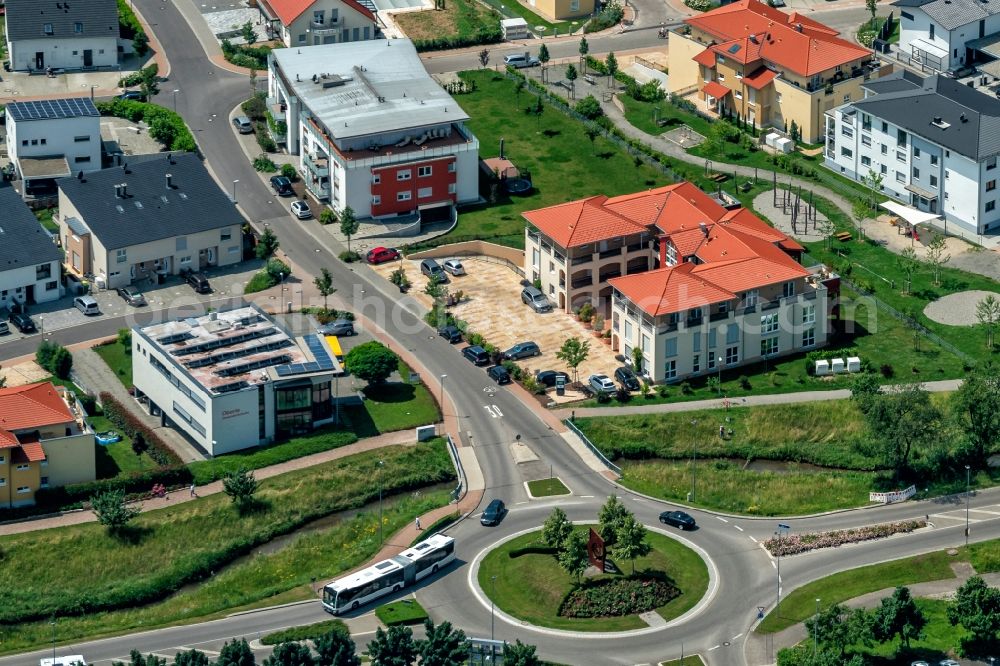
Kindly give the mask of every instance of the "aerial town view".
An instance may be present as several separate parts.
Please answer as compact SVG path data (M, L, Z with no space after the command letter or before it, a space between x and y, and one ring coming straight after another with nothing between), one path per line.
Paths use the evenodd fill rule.
M1000 627L1000 2L988 0L0 0L0 666L999 666Z

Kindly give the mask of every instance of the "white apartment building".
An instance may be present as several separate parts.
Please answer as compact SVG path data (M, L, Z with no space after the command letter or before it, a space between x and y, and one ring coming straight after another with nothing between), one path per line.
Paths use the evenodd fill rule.
M951 223L971 234L984 234L1000 228L1000 221L997 159L1000 154L1000 101L943 76L937 76L922 80L910 73L867 84L869 95L866 99L837 107L826 114L825 166L860 182L873 172L882 176L881 193L922 211L941 215L945 227Z
M455 205L478 200L478 141L465 126L468 116L454 99L431 78L409 39L357 42L275 50L270 55L268 101L276 115L283 114L288 126L287 151L301 155L299 169L310 192L339 212L350 206L358 217L403 223L408 215L416 234L421 220L451 219Z
M83 69L116 67L118 63L119 29L117 5L115 0L5 0L7 56L12 69L19 71L44 71L48 69Z
M89 97L12 102L6 106L6 141L10 157L23 184L22 193L55 192L54 179L85 171L99 170L102 164L101 155L100 114Z
M372 0L257 0L257 6L268 26L269 35L282 41L286 47L309 46L367 40L380 37L376 17L376 8Z
M41 226L38 220L18 195L8 184L0 188L0 210L4 211L0 225L0 307L9 308L15 303L28 304L44 303L59 298L64 292L60 279L60 267L62 255L50 236Z
M133 379L137 399L165 424L180 430L207 453L213 456L256 446L301 433L334 420L334 404L331 397L331 380L343 371L324 337L312 334L295 339L254 305L241 308L132 329Z

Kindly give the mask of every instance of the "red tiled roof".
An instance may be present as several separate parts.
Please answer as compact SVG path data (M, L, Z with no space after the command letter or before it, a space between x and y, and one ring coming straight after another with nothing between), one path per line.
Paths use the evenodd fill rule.
M797 13L787 14L756 0L741 0L688 19L685 22L713 36L721 43L753 38L757 43L754 51L763 59L802 76L810 76L870 55L871 51L837 36L839 32ZM742 62L751 62L736 52L730 56Z
M6 430L0 429L0 449L5 448L10 448L19 446L20 444L16 436L12 433Z
M706 67L714 67L716 63L716 56L711 47L708 47L693 58L694 61Z
M74 417L51 381L18 387L0 389L0 429L10 431L41 427L42 426L72 422Z
M288 26L313 5L316 0L259 0L272 9L274 14L280 19L283 25ZM374 14L368 9L355 0L341 0L347 5L365 16L371 20L375 20Z
M689 262L675 266L609 280L609 284L619 291L638 307L652 316L684 311L693 308L731 300L735 298L735 294L703 279L694 273L697 267Z
M607 197L601 195L522 213L525 219L562 248L574 247L648 231L646 226L622 216L606 207Z
M761 44L760 40L751 39L747 37L722 42L711 47L713 52L735 61L745 64L759 60L761 56Z
M713 81L706 84L701 90L713 98L720 99L731 93L730 89L717 82Z
M673 244L677 251L678 262L685 257L694 255L705 240L705 235L701 229L695 228L674 233L669 235L669 239Z
M761 67L752 74L743 78L743 83L752 88L760 90L776 78L777 74L776 72L765 67Z
M25 443L21 445L21 449L29 462L38 462L46 459L46 455L40 442L35 442L33 443Z

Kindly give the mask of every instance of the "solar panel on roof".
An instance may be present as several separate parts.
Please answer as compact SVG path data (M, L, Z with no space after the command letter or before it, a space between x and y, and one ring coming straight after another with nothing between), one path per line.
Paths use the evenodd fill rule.
M733 45L729 47L728 52L732 54L736 53L740 50L741 46L740 44L733 44Z
M7 108L8 113L16 120L34 120L66 118L85 116L98 117L99 113L90 98L65 98L67 99L37 100L11 103Z

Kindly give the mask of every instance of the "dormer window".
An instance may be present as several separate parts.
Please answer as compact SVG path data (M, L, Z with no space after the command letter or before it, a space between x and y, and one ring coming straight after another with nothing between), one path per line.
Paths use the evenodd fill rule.
M53 26L51 23L45 23L43 26L43 30L44 34L49 35L54 35Z
M75 22L74 25L74 32L77 34L82 34L83 32L83 23L81 22Z

